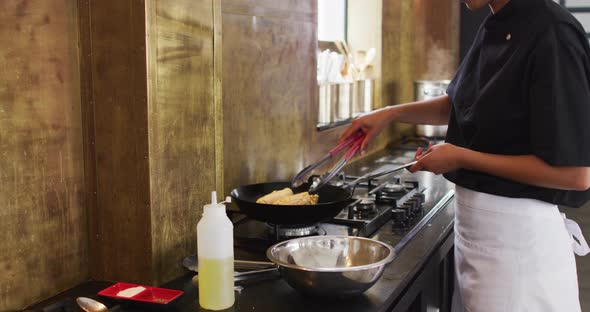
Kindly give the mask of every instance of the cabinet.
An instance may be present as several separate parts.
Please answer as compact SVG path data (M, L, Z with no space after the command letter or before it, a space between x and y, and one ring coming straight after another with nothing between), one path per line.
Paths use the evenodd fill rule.
M411 281L400 297L388 311L395 312L451 312L451 302L454 286L454 234L452 231L443 242L420 269L414 280Z

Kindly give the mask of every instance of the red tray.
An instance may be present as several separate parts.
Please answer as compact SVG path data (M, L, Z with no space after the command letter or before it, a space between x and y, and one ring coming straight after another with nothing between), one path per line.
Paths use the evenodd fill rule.
M159 288L141 285L125 283L117 283L98 292L99 295L119 299L138 301L142 302L160 304L167 304L183 294L183 291L171 289ZM144 287L145 289L133 296L129 297L116 295L121 291L138 286Z

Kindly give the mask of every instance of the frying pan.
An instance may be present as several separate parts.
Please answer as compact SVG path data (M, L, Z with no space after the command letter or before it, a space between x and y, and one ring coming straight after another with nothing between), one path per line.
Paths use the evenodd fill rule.
M282 205L262 204L256 203L257 199L273 191L291 187L291 182L268 182L241 186L231 191L231 195L234 201L238 206L241 212L254 219L261 221L279 225L309 224L318 222L335 216L345 207L351 202L352 195L349 190L330 185L323 186L318 193L320 199L316 205ZM296 193L308 191L310 184L306 182L297 188L293 188L293 192Z
M287 187L291 187L291 182L274 182L245 185L232 190L231 195L234 201L242 212L253 219L278 225L311 224L334 217L344 208L352 202L352 193L357 185L362 182L389 174L409 167L416 163L415 161L378 173L361 177L349 184L347 188L342 188L327 184L321 187L317 192L319 199L318 203L314 205L282 205L262 204L256 203L257 199L273 191L282 189ZM310 183L306 183L296 188L292 188L294 193L298 193L308 191L310 187Z

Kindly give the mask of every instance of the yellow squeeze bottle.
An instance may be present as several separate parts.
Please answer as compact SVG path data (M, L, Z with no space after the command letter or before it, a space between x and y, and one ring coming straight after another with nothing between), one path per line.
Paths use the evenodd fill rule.
M199 303L204 309L213 310L224 310L234 305L234 265L233 242L233 225L227 216L223 203L217 203L215 190L213 191L211 204L205 205L203 215L197 226L198 256L198 279Z

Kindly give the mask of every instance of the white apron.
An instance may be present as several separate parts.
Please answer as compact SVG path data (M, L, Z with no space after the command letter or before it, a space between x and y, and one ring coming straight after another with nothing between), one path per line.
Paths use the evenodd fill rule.
M539 200L503 197L472 191L456 185L455 252L456 286L453 301L453 312L519 312L523 311L540 312L576 312L581 310L578 295L578 286L574 250L579 254L587 254L589 249L576 223L567 219L559 211L557 206ZM571 238L574 234L580 243Z

